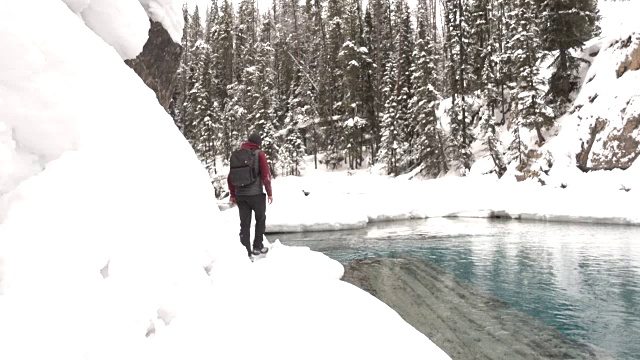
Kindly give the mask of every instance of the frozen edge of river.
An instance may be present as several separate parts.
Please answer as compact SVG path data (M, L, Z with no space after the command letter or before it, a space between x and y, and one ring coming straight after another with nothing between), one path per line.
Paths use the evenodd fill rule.
M581 223L615 225L640 226L640 223L633 219L622 217L580 216L561 214L514 213L509 213L505 211L499 211L488 210L484 211L466 211L434 216L428 216L412 214L394 215L396 216L384 215L373 217L368 217L368 221L363 220L352 222L332 223L328 222L324 223L315 223L285 224L271 223L267 220L266 233L288 233L322 231L333 231L361 229L366 228L369 223L376 223L409 220L415 219L442 218L472 218L503 219L533 221L548 222L571 223Z

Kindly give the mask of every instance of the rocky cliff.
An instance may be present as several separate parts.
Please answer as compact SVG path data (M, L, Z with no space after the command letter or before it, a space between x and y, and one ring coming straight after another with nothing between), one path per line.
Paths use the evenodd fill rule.
M142 79L145 83L150 88L155 92L159 102L167 110L170 104L174 85L182 51L182 47L178 44L174 42L167 31L159 22L151 21L151 26L149 32L149 37L141 53L134 59L125 61Z
M624 169L629 168L640 155L640 70L640 33L632 33L631 35L607 40L593 44L589 50L594 57L585 78L585 83L575 103L573 114L578 120L578 129L580 149L576 156L576 164L581 171Z

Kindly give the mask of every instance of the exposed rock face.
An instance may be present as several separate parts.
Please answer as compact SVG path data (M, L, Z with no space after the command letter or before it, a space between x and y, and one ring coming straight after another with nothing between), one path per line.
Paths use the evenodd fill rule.
M630 70L634 71L640 69L640 47L637 42L637 34L634 44L634 39L631 35L628 38L621 42L621 46L628 48L632 45L634 45L631 50L627 56L620 64L617 70L617 78L621 77L626 71Z
M637 95L632 97L629 103L629 107L622 110L622 126L616 126L609 121L598 118L593 125L590 126L590 137L582 142L582 150L577 157L578 166L582 171L601 170L626 169L630 167L640 154L640 113L631 110L631 114L626 113L629 108L636 109L640 106L640 96ZM598 150L593 152L593 145L599 143Z
M589 72L593 74L586 77L591 80L585 84L576 105L578 119L580 120L581 141L580 150L576 156L577 165L582 171L624 169L629 168L640 155L640 70L640 44L640 34L635 33L627 37L621 38L600 50L594 62L601 61L601 63ZM612 69L610 73L596 71L599 69Z
M171 39L170 35L159 22L151 21L151 26L149 32L149 38L144 47L142 52L134 59L125 61L142 79L156 94L161 105L168 110L172 95L177 72L179 65L182 52L182 47Z

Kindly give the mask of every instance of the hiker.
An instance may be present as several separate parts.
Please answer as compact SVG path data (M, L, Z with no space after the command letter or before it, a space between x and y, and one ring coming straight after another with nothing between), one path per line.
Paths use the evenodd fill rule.
M270 205L272 201L271 175L265 154L260 149L262 140L258 132L254 132L248 137L248 141L242 144L239 150L233 151L230 163L231 168L227 180L230 193L230 202L238 205L240 220L240 240L247 250L249 257L267 253L268 249L263 244L263 237L265 230L266 208L266 201L263 186ZM255 211L255 235L252 249L250 241L251 211ZM247 166L243 169L240 162L244 162Z

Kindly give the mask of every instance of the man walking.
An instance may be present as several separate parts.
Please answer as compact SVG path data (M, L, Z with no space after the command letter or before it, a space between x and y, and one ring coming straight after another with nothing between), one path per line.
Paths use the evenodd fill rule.
M238 205L240 221L240 240L247 250L248 256L264 254L269 250L263 244L263 236L265 231L266 209L266 200L263 186L270 205L272 201L271 176L265 153L260 150L262 140L258 132L254 132L248 137L248 141L242 144L239 150L233 152L230 163L231 167L227 180L230 193L230 201ZM251 214L252 210L255 214L255 235L252 248L250 242L250 236Z

